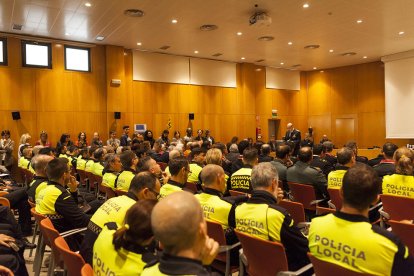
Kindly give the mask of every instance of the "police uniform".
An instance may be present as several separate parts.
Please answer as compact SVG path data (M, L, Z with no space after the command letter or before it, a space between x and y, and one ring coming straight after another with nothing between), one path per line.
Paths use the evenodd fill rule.
M103 176L103 175L102 171L103 173L104 166L100 163L102 162L94 162L91 169L91 172L95 175L99 176Z
M230 178L230 185L229 189L247 193L251 193L252 190L251 181L252 166L247 164L245 164L242 168L232 174Z
M216 275L220 275L215 273L211 273L204 267L200 261L193 259L183 257L175 256L170 255L166 253L163 253L159 261L150 263L146 266L140 276L151 276L174 275L194 275L201 276Z
M374 169L377 173L379 177L383 177L386 175L390 175L395 174L395 164L394 160L390 159L382 159L375 167L374 165Z
M325 155L325 159L333 166L335 166L337 162L337 157L333 155L330 153L326 153Z
M293 220L285 209L277 205L277 200L271 193L261 190L254 190L251 197L247 202L237 206L235 211L236 225L236 230L255 237L265 240L275 241L282 243L285 248L289 267L289 270L296 270L309 263L307 256L308 249L307 240L301 233L298 228L294 226Z
M382 188L382 193L384 194L397 196L401 196L405 197L414 198L414 176L410 175L392 174L394 175L387 175L383 177Z
M189 168L191 172L188 176L187 182L192 182L194 183L199 182L199 175L202 170L202 167L195 163L190 163L189 166Z
M40 192L42 190L47 187L48 182L48 178L47 177L35 176L34 177L31 183L29 184L27 192L29 199L33 202L35 202L36 198Z
M105 172L102 178L102 185L110 188L114 190L117 189L117 183L119 175L119 173L110 171L106 171L108 172Z
M108 223L103 229L96 240L93 249L93 267L95 275L119 276L128 275L140 275L145 265L149 262L156 260L156 258L153 252L150 248L132 244L128 244L126 247L122 247L116 250L112 242L114 234L117 228L116 223Z
M309 231L309 247L312 255L321 260L332 263L353 271L373 275L414 275L414 259L409 255L409 251L393 233L386 230L375 225L371 225L366 217L359 215L355 215L338 212L313 219Z
M325 176L326 176L334 169L332 165L326 160L317 155L314 155L312 161L310 162L310 166L320 168Z
M283 138L284 141L290 141L295 143L295 147L293 156L294 155L298 155L297 154L299 150L301 139L301 134L299 130L295 129L294 129L291 131L288 130Z
M86 162L85 167L85 171L87 172L91 172L92 174L92 168L94 164L94 160L92 159L88 159Z
M336 169L336 170L333 171L329 173L328 178L328 188L333 189L340 189L342 186L343 179L344 175L349 168L349 167L341 165L338 165Z
M47 187L40 191L36 199L36 212L37 212L51 219L56 229L60 232L67 231L76 228L86 227L89 221L89 217L81 211L77 204L77 192L70 193L62 186L58 183L53 181L49 181Z
M287 181L305 184L309 184L314 186L316 193L317 199L321 199L327 197L327 193L326 189L327 183L326 179L322 171L317 168L312 167L308 164L298 160L295 164L287 169Z
M65 154L61 154L60 153L59 158L64 158L68 160L68 163L71 168L72 166L72 157Z
M170 179L169 179L167 183L162 186L160 190L160 197L161 199L167 196L172 193L180 191L182 191L185 186L185 184L182 184L177 182Z
M128 168L124 170L119 174L117 184L117 189L128 192L132 179L136 176L136 171L132 169Z
M93 246L95 241L102 230L105 224L109 222L113 222L120 226L123 222L125 218L126 213L133 204L135 204L138 199L133 193L128 192L128 194L126 195L111 198L107 200L104 204L100 206L91 218L89 224L88 222L86 233L81 245L80 253L86 262L91 264L93 255L92 256Z
M25 169L29 169L30 165L30 160L25 158L25 157L22 156L19 160L18 167Z
M77 158L76 169L77 170L83 170L83 171L85 170L86 162L88 161L87 159L83 159L82 156L80 156Z

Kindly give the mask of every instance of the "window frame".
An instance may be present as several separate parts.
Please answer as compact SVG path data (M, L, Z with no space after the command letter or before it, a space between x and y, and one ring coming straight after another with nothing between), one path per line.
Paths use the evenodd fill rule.
M8 60L7 43L7 38L5 37L0 37L0 41L4 42L3 43L3 62L0 62L0 66L8 66Z
M26 40L22 40L21 42L22 60L22 67L36 68L51 69L52 69L52 48L51 43L44 42L30 41ZM27 64L26 61L26 45L46 46L48 50L48 65L45 66L41 65L37 65Z
M87 47L74 46L68 45L64 45L64 67L66 71L83 72L85 73L90 72L92 71L91 54L91 48ZM69 49L67 48L71 49L86 50L88 54L88 71L84 70L68 69L67 66L67 58L66 49Z

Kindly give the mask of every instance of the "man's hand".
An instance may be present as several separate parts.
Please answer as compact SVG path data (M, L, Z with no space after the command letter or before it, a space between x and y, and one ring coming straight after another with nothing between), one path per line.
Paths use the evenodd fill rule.
M8 242L15 242L15 239L9 236L4 234L0 234L0 245L2 245L10 248L10 244L9 246Z
M79 182L77 182L75 177L74 176L70 176L70 180L68 184L66 185L69 187L70 191L71 192L73 193L77 191L77 188L79 184Z
M14 274L11 270L6 267L0 265L0 276L14 276Z
M203 250L201 253L201 260L204 266L205 265L209 265L213 262L215 258L218 253L219 248L219 244L214 240L211 238L210 238L207 236L204 249Z
M284 193L283 190L279 187L278 186L277 191L274 192L277 194L275 194L277 201L278 204L284 197Z

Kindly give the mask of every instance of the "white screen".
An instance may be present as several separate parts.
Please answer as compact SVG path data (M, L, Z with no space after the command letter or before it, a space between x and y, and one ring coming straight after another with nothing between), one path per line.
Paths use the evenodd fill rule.
M197 85L205 85L223 87L237 87L236 76L236 63L227 62L212 60L194 58L190 58L190 83Z
M67 47L65 50L66 64L66 69L69 70L86 71L90 71L89 56L89 51L85 49L81 49L71 48Z
M26 44L26 64L28 65L43 66L49 66L48 53L49 49L48 46L40 45Z
M266 88L271 89L297 90L300 90L300 71L291 70L266 67Z
M3 53L3 48L4 46L3 41L0 41L0 62L4 62Z

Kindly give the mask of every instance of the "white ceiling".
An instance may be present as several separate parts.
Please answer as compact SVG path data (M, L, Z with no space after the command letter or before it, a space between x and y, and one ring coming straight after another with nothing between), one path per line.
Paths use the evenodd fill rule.
M0 0L0 32L24 34L100 44L120 45L126 48L148 50L173 54L209 58L216 53L223 53L218 59L237 62L254 62L260 59L266 60L258 64L269 66L288 68L296 64L301 64L300 70L312 70L314 66L320 69L367 62L377 60L382 56L414 49L414 5L414 0L257 0L86 0ZM249 17L256 11L254 4L258 4L258 10L267 12L273 22L269 27L249 26ZM144 10L145 14L142 18L125 17L123 10L132 8ZM204 32L198 29L203 24L217 24L219 29L209 32ZM266 35L274 36L275 40L268 42L260 41L256 38ZM321 48L314 50L305 50L304 45L319 44ZM17 32L12 29L12 24L23 24L23 29ZM99 35L105 36L105 41L99 42L94 39ZM340 56L346 52L357 52L355 56ZM158 48L165 45L172 47L165 51ZM309 3L310 7L306 9L301 6L305 3ZM171 19L178 19L178 24L172 24ZM85 2L90 2L93 6L85 7ZM359 24L355 23L359 19L364 21ZM399 31L405 31L404 35L399 35ZM143 46L137 46L137 42L141 42ZM242 31L241 37L235 34ZM287 45L289 41L293 42L292 46Z

